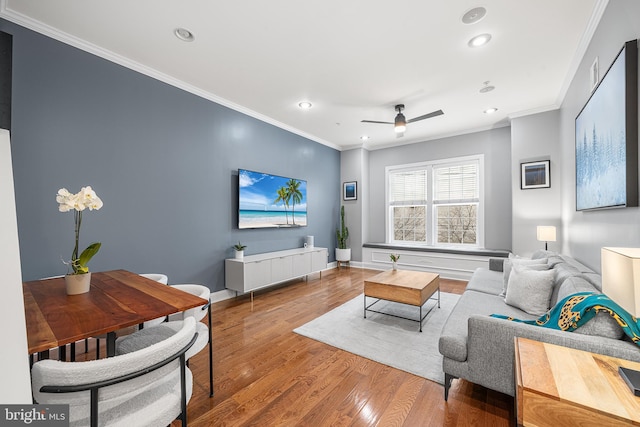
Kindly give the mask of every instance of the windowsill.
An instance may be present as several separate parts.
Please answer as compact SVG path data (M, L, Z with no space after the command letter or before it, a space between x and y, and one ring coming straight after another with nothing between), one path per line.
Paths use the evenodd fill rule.
M436 246L399 245L395 244L378 243L364 243L363 248L373 248L384 249L401 250L423 252L446 253L479 256L501 257L505 258L509 256L510 251L506 250L499 250L473 247L469 248L446 247Z

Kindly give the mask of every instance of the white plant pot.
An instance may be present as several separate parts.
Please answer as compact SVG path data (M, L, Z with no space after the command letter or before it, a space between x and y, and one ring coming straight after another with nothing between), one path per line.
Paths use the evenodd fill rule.
M235 255L235 259L239 260L243 260L244 254L244 250L236 250Z
M83 274L69 274L65 275L66 291L67 295L76 295L86 293L90 291L91 272Z
M351 255L351 249L349 248L345 249L341 249L335 248L335 253L336 261L343 262L345 262L350 261Z

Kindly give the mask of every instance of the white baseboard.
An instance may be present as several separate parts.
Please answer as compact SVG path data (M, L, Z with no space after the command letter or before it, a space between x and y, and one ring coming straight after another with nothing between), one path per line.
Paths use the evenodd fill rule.
M224 300L231 299L236 297L236 292L232 290L226 289L222 290L211 293L210 297L211 303L219 302Z

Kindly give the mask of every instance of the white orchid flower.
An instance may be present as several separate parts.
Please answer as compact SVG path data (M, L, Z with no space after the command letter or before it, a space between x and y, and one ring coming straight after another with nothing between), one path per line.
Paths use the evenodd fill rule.
M56 202L59 203L59 211L64 212L75 210L75 240L75 246L72 255L71 261L69 264L73 270L73 274L84 274L89 272L87 264L92 257L97 253L101 245L98 241L90 245L81 253L79 253L79 241L80 225L82 221L82 211L88 208L90 210L98 210L103 206L103 202L96 194L90 186L82 188L77 194L72 194L65 188L59 189L56 198Z

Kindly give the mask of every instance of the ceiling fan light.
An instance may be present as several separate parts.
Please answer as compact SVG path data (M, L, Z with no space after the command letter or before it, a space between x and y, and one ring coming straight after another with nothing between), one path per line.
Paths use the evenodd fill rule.
M405 132L406 128L406 120L405 116L401 113L397 113L399 114L395 117L394 129L396 133L401 133Z

